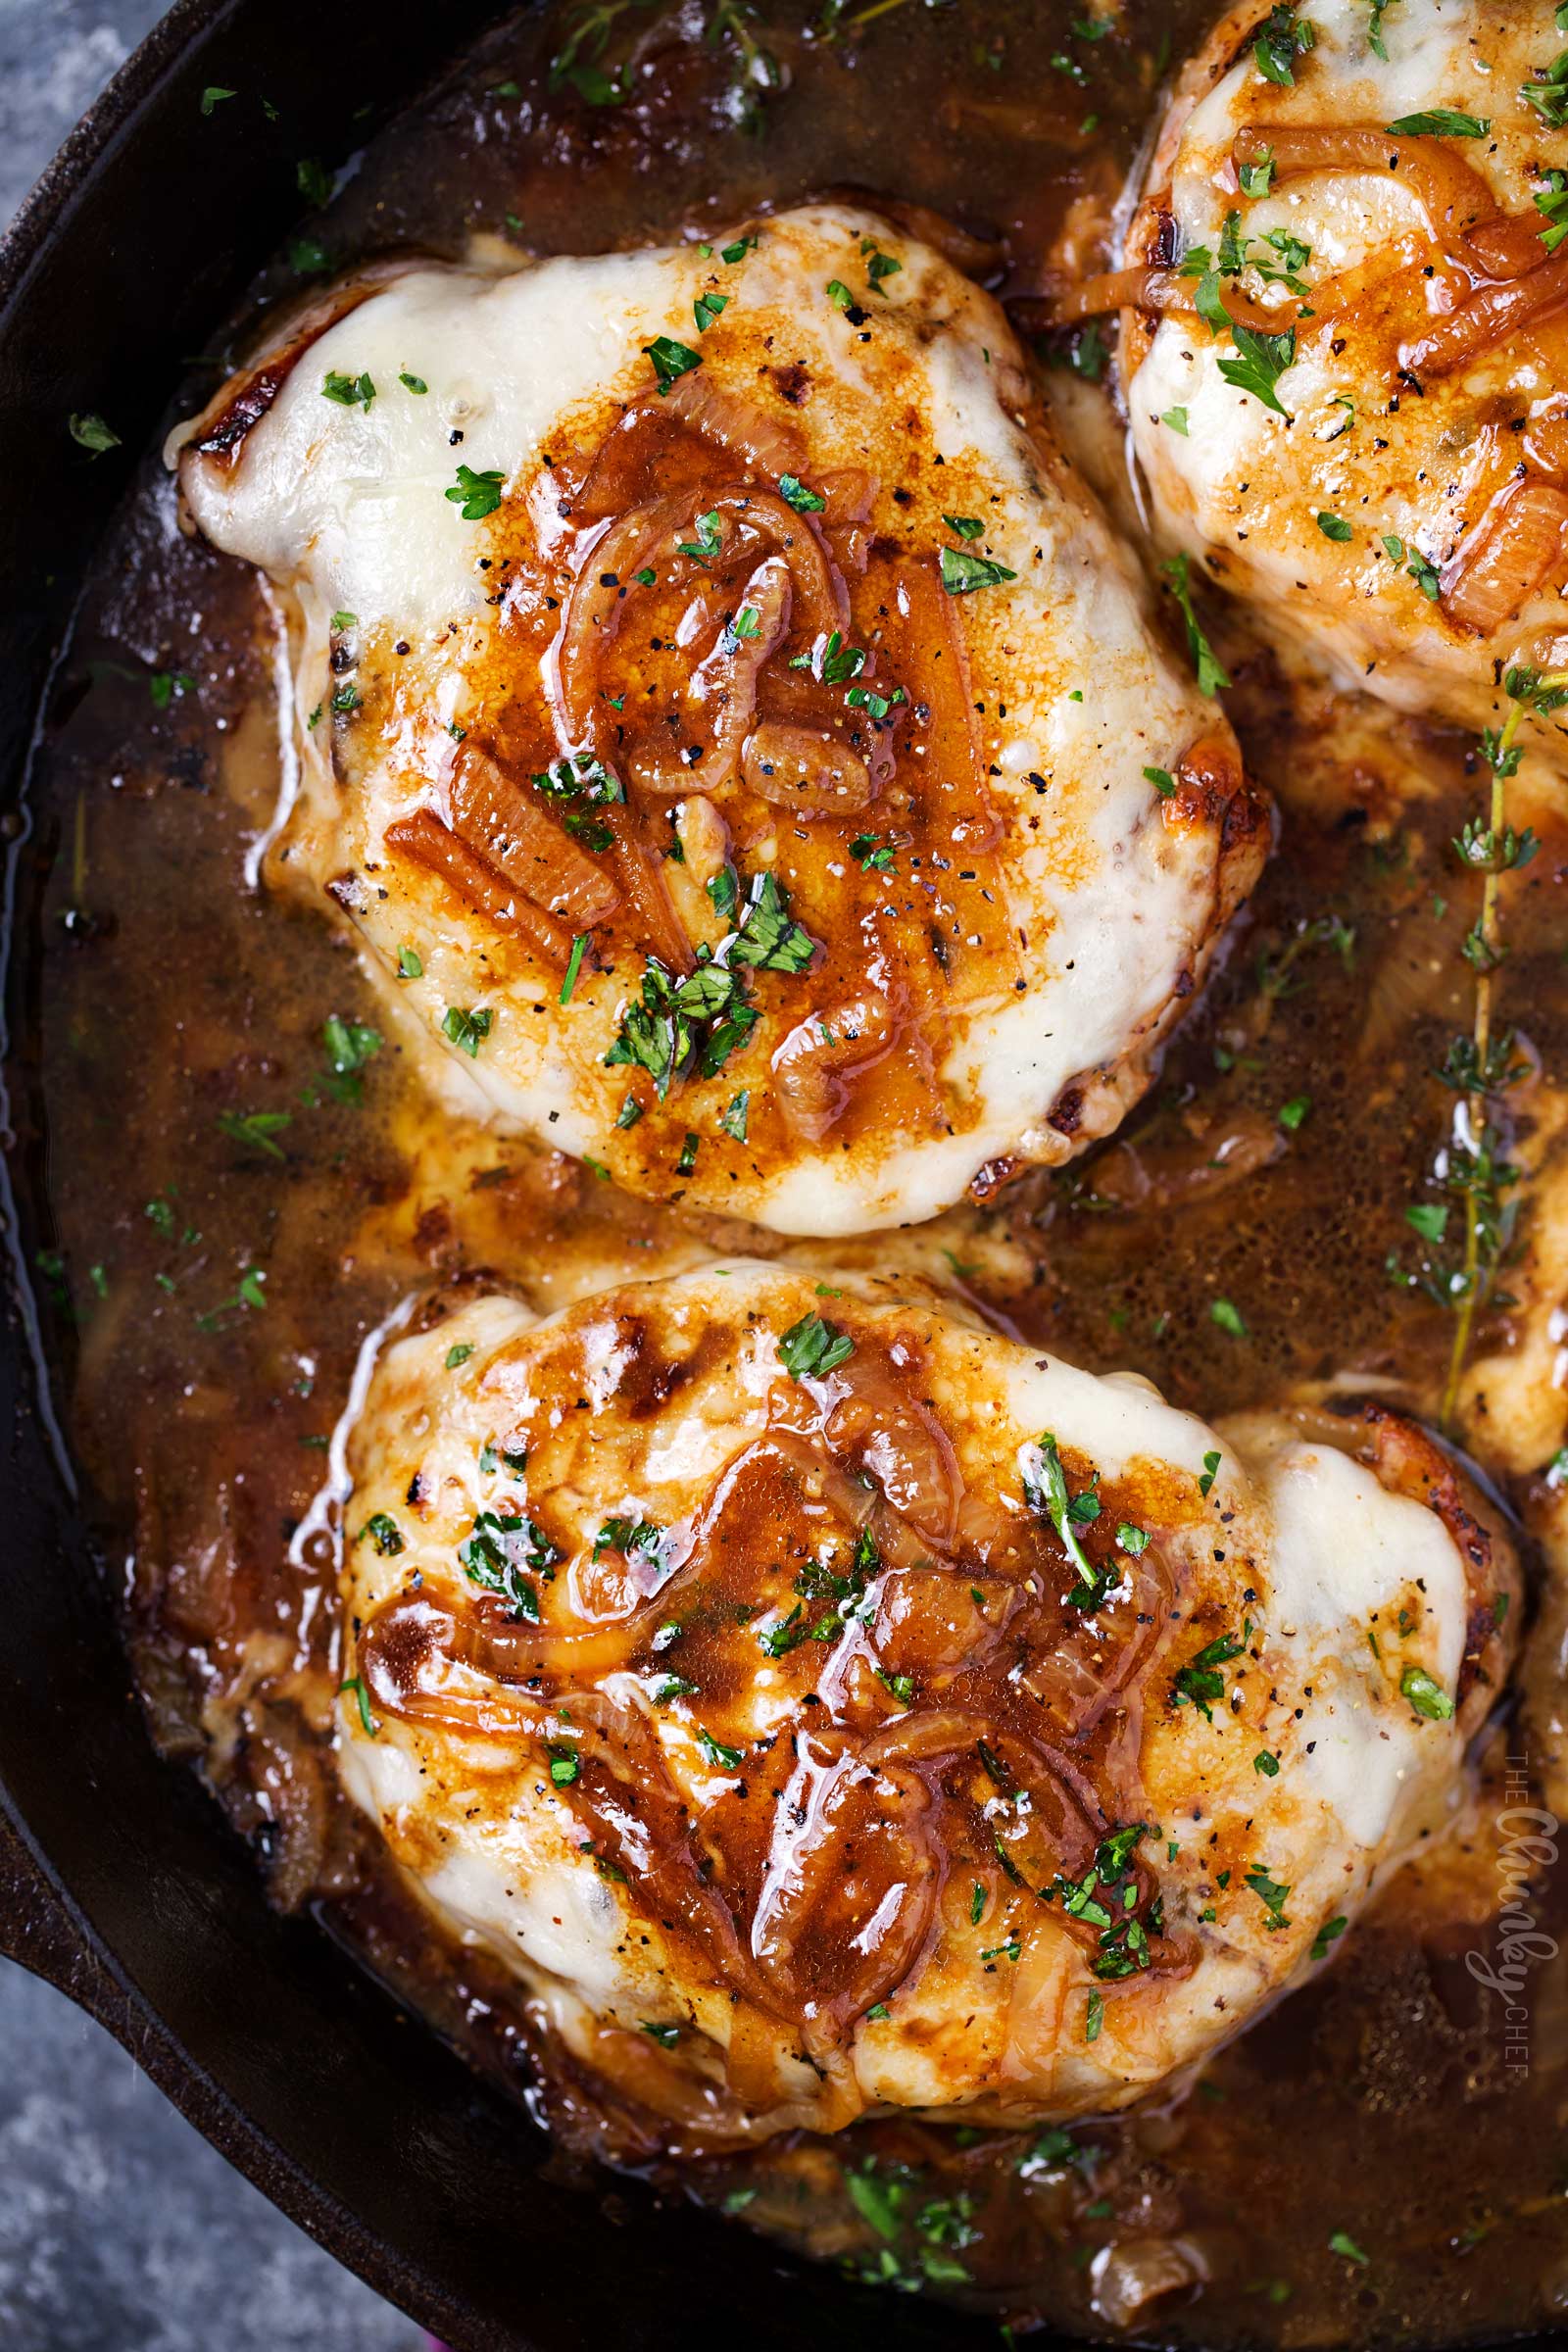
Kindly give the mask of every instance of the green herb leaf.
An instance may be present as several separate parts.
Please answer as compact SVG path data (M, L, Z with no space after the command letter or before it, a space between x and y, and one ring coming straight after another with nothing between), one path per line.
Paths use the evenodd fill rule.
M97 413L72 413L68 419L69 429L74 440L92 455L103 454L121 445L121 439Z
M1274 390L1279 379L1295 363L1297 343L1295 328L1276 334L1266 333L1233 322L1231 330L1235 348L1233 354L1220 356L1218 363L1220 374L1232 386L1258 399L1263 406L1283 417L1291 416Z
M826 500L808 487L795 475L787 473L779 478L779 491L786 501L795 511L802 513L819 513L825 511Z
M855 1345L852 1339L813 1310L783 1334L778 1342L780 1357L792 1378L798 1382L808 1378L823 1378L853 1354Z
M292 1114L284 1111L264 1111L252 1112L225 1111L219 1113L216 1122L220 1132L233 1141L256 1150L280 1162L284 1161L285 1153L271 1139L292 1124Z
M1188 557L1184 551L1162 565L1161 571L1183 615L1189 650L1195 663L1200 691L1209 697L1230 686L1231 681L1216 658L1197 618L1190 586Z
M1428 1721L1445 1721L1454 1716L1454 1701L1437 1681L1423 1668L1413 1665L1405 1667L1400 1682L1400 1691L1416 1714Z
M643 349L653 368L662 396L679 378L702 364L702 355L674 338L661 335Z
M1394 136L1484 138L1491 133L1491 118L1477 118L1467 113L1445 108L1439 108L1405 116L1386 125L1387 132Z
M457 484L444 492L448 501L458 504L464 519L472 521L485 518L501 506L503 494L504 474L499 468L476 472L464 463L457 467Z
M487 1008L467 1008L452 1006L447 1008L441 1025L443 1032L449 1040L470 1058L477 1058L480 1044L490 1035L494 1021L493 1009Z
M980 558L943 545L940 551L940 568L943 587L951 595L956 596L1014 580L1017 574L996 561Z

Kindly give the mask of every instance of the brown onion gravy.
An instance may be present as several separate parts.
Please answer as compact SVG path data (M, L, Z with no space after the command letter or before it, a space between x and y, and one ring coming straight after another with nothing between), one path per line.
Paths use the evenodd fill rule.
M43 1261L74 1426L156 1736L204 1771L286 1905L314 1904L329 1927L514 2088L535 2080L565 2149L633 2168L875 2280L954 2298L1007 2322L1230 2345L1449 2340L1543 2325L1568 2304L1568 1966L1550 1957L1531 1974L1529 2068L1509 2069L1502 2001L1466 1963L1493 1949L1505 1771L1526 1736L1507 1715L1490 1742L1472 1836L1411 1865L1326 1968L1159 2109L1061 2133L949 2130L899 2120L674 2167L636 2102L540 2049L500 1972L444 1944L386 1874L333 1784L328 1728L338 1669L331 1535L311 1512L363 1339L413 1290L501 1280L547 1308L589 1262L642 1272L663 1252L745 1230L616 1196L581 1166L438 1115L333 924L244 887L245 850L271 810L276 766L270 624L248 578L174 529L172 491L152 460L103 551L52 706L28 853L43 967L39 1038L56 1245ZM1056 1177L1033 1176L895 1245L1011 1330L1095 1369L1130 1365L1209 1416L1346 1373L1435 1418L1451 1336L1447 1310L1389 1279L1447 1115L1433 1069L1467 1011L1468 882L1447 852L1476 796L1474 743L1410 721L1367 724L1337 750L1235 617L1217 614L1248 765L1281 807L1282 845L1149 1099L1111 1141ZM1037 296L1107 265L1112 212L1164 74L1207 28L1205 8L1138 0L1101 18L1008 0L843 12L837 30L784 0L709 43L693 9L611 8L602 52L572 8L507 22L370 150L307 239L263 275L257 305L295 299L307 274L406 248L457 257L474 232L560 252L694 232L847 183L942 215L966 234L965 264L1008 296ZM1505 1003L1548 1073L1562 1049L1565 831L1553 830L1509 900ZM383 1036L361 1067L337 1066L322 1028L332 1014ZM1527 1897L1546 1938L1565 1905L1548 1870ZM385 1628L386 1673L418 1650L419 1628ZM1180 2292L1139 2304L1176 2245ZM780 1521L789 1514L788 1433L775 1435ZM171 415L198 407L217 372L181 389ZM630 96L593 103L633 57ZM1506 1334L1496 1306L1476 1345Z

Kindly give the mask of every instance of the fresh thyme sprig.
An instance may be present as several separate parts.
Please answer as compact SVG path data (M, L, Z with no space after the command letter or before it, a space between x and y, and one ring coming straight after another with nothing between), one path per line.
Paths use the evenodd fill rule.
M1484 874L1480 913L1462 948L1476 975L1472 1034L1453 1040L1441 1076L1458 1093L1446 1172L1446 1187L1460 1196L1465 1217L1462 1258L1450 1284L1456 1317L1442 1403L1442 1422L1451 1426L1472 1339L1478 1303L1491 1293L1510 1228L1503 1198L1520 1173L1505 1157L1505 1140L1490 1106L1518 1082L1528 1066L1515 1054L1513 1031L1496 1029L1496 973L1506 955L1500 920L1501 874L1529 863L1538 846L1530 828L1518 833L1507 821L1507 784L1517 773L1524 755L1517 739L1525 717L1546 717L1568 703L1568 671L1546 675L1521 665L1506 671L1503 684L1512 705L1502 728L1484 732L1480 748L1492 774L1486 823L1467 822L1454 848L1466 869Z

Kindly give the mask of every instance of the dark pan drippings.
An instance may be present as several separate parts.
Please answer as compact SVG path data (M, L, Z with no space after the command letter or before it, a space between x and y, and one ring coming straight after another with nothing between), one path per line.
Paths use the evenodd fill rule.
M243 885L246 849L270 814L277 769L270 623L242 570L179 536L163 468L150 460L99 561L54 698L24 870L33 887L53 1241L40 1261L77 1446L157 1738L204 1770L287 1905L304 1904L514 2088L545 2067L544 2100L569 2156L602 2153L892 2287L948 2296L1009 2321L1226 2345L1451 2341L1549 2324L1568 2303L1568 1967L1546 1950L1565 1898L1544 1866L1526 1897L1544 1939L1529 1979L1529 2064L1511 2067L1503 1998L1467 1962L1494 1950L1501 1810L1522 1796L1525 1734L1508 1720L1491 1743L1475 1839L1404 1872L1337 1960L1159 2110L1073 2131L1013 2134L883 2122L676 2171L646 2123L537 2047L514 1992L482 1961L445 1948L385 1875L334 1783L327 1740L339 1669L332 1537L314 1504L362 1342L409 1293L484 1273L548 1306L588 1264L645 1273L662 1248L744 1230L622 1199L572 1162L439 1117L337 930ZM1455 872L1448 846L1476 803L1476 749L1466 738L1384 721L1389 757L1349 750L1330 791L1319 709L1298 710L1267 653L1236 643L1228 702L1252 772L1279 800L1283 842L1152 1094L1117 1136L1057 1177L1031 1177L922 1238L932 1267L1020 1334L1095 1369L1131 1365L1208 1417L1347 1373L1434 1418L1448 1369L1452 1312L1388 1272L1410 1263L1448 1099L1432 1071L1470 1015L1461 942L1479 885ZM256 289L266 306L390 248L459 256L473 233L550 253L630 246L852 185L957 224L963 262L1008 296L1039 297L1107 266L1110 217L1165 71L1206 28L1206 7L1137 0L1112 17L990 0L843 11L834 33L794 6L701 14L614 0L506 24L381 142ZM1547 1072L1562 1047L1565 833L1554 834L1509 901L1506 1002ZM1480 1353L1507 1330L1499 1303L1474 1337ZM171 404L182 416L214 390L213 372Z

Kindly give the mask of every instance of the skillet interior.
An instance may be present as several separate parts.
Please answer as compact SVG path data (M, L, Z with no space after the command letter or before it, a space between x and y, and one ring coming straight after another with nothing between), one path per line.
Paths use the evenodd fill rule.
M752 2344L858 2345L872 2315L882 2340L914 2346L993 2340L958 2315L868 2295L784 2262L760 2240L632 2191L578 2190L551 2176L546 2141L307 1922L271 1912L252 1864L187 1772L155 1756L129 1687L106 1585L72 1501L36 1375L33 1313L24 1279L44 1151L28 1042L36 983L35 929L21 899L12 946L7 1071L14 1149L4 1225L12 1259L0 1367L10 1526L0 1565L0 1945L36 1964L94 2009L185 2114L281 2207L382 2291L461 2347L649 2346L720 2337L741 2320ZM327 43L318 7L185 0L156 29L64 149L0 250L0 470L24 491L0 501L0 759L8 838L24 841L21 794L35 711L83 566L181 365L300 210L292 158L308 151L334 162L489 15L475 0L431 13L401 0L375 11L335 11ZM201 136L200 92L213 81L267 89L289 123L284 143L256 116L220 141ZM124 447L90 463L66 432L66 416L81 409L112 413Z

